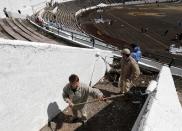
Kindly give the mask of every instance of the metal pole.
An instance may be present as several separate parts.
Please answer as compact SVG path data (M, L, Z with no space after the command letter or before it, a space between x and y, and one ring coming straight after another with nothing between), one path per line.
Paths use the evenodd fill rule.
M74 106L78 106L82 105L96 102L101 101L100 99L96 99L94 100L85 102L76 104L74 104ZM124 94L118 94L120 95L116 95L109 97L105 97L104 100L113 99L114 98L118 98L124 96Z

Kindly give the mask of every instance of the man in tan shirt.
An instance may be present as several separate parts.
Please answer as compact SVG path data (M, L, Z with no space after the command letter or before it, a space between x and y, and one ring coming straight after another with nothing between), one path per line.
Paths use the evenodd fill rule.
M90 87L85 84L79 82L79 77L77 75L73 74L69 76L69 82L63 89L63 93L62 95L64 100L68 103L70 108L71 108L73 115L72 119L71 121L73 122L77 120L78 118L78 110L81 113L82 119L87 119L87 116L85 108L85 104L80 105L76 106L73 105L75 104L82 103L87 101L88 97L91 96L95 98L97 98L101 100L104 100L102 92L100 92L100 90L93 88Z
M139 75L140 75L140 71L138 63L132 58L130 54L131 54L129 49L126 48L121 51L122 56L123 56L121 60L121 66L120 79L119 86L121 89L121 93L125 93L129 91L131 88L132 87L136 85L137 84L135 84L138 79Z

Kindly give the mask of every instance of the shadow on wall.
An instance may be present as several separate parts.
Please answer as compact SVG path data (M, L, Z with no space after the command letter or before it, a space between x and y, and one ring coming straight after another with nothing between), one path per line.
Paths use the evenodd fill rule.
M47 109L48 121L48 128L49 126L52 130L52 124L50 123L55 123L55 124L54 128L57 129L61 128L62 126L62 122L63 122L64 118L64 115L59 108L58 104L55 102L53 102L49 104ZM62 120L62 121L59 120L57 120L58 114Z
M55 102L53 102L49 104L47 110L48 118L48 122L52 120L61 110L59 108L58 104Z
M55 102L53 102L49 104L47 109L48 119L48 124L47 126L52 130L56 130L61 128L63 124L63 122L70 123L69 120L71 116L72 115L65 115L59 108L58 104Z

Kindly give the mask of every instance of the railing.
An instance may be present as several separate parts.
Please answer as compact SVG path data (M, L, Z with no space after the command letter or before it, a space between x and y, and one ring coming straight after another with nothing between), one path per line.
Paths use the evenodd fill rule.
M38 27L43 29L48 32L51 32L52 34L68 40L81 46L83 46L89 48L98 48L104 50L110 50L114 52L116 56L120 56L120 53L118 48L107 44L100 40L93 37L91 37L81 32L74 31L63 26L59 27L47 25L49 24L47 23L42 26L38 26L36 23L29 19L31 23ZM182 64L178 67L175 66L177 66L176 61L178 60L178 64L179 63L182 63L182 60L179 59L167 57L162 55L158 55L160 59L160 57L162 57L166 58L166 61L160 61L146 57L142 57L140 64L140 66L147 66L151 69L158 70L162 69L161 68L164 64L169 65L170 68L173 75L182 76L182 68L180 68L180 67Z
M118 55L119 50L118 48L111 45L107 44L104 42L98 39L87 35L81 32L80 32L73 30L67 28L62 25L53 23L46 23L46 22L40 26L39 24L39 26L33 21L35 20L31 18L27 19L32 23L40 28L44 28L43 29L53 33L54 34L55 34L65 39L65 38L72 41L77 42L77 44L84 45L88 47L89 48L98 48L104 50L110 50L116 52ZM80 44L80 43L84 43L85 44Z

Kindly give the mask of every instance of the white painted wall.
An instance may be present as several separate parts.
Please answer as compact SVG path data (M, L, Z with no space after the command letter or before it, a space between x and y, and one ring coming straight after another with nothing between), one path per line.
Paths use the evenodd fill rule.
M18 10L21 10L21 12L23 15L27 14L31 15L32 13L31 0L0 0L0 18L6 17L5 16L3 10L5 6L7 9L7 11L12 11L10 12L18 13Z
M149 95L145 104L145 110L141 109L143 110L143 114L140 113L140 118L141 118L140 122L136 123L135 124L132 130L133 131L182 131L182 125L181 127L182 119L182 108L179 101L174 83L171 73L170 68L166 66L163 66L160 72L158 81L156 91Z
M54 116L59 110L63 110L67 105L62 98L62 90L64 86L68 81L69 74L75 73L79 75L82 82L89 84L90 82L93 70L94 70L92 81L92 84L94 84L103 77L106 69L105 63L101 57L96 57L95 55L98 51L103 57L107 56L107 62L111 62L112 53L108 51L103 51L95 49L83 49L72 47L62 46L31 42L16 41L10 40L0 39L0 86L1 84L0 93L0 131L11 131L12 129L15 131L35 131L39 130L42 126L46 124L49 116L50 117ZM95 63L95 69L93 68Z
M49 2L52 0L0 0L0 18L4 18L5 16L3 10L6 6L8 12L12 12L10 14L16 17L20 17L20 18L22 17L18 15L18 10L20 10L22 15L32 15L32 14L37 12L38 11L39 11L45 7L47 2ZM71 0L53 0L53 4L55 2L60 2L58 3L62 2L73 1Z

